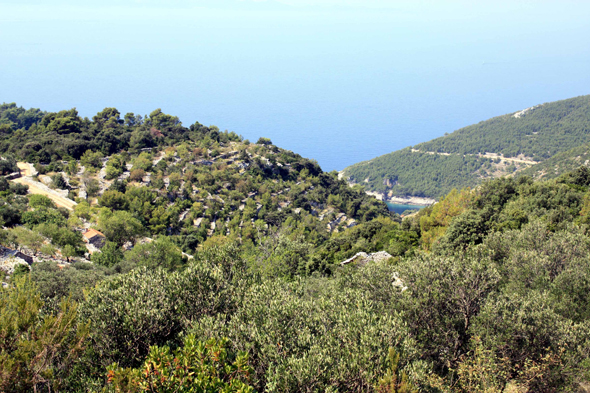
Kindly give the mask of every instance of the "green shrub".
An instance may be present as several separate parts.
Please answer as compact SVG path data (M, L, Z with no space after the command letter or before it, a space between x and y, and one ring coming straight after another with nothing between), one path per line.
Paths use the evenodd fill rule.
M174 351L167 347L151 347L149 354L143 365L136 369L129 369L121 368L115 364L109 367L108 374L108 380L112 388L117 392L125 392L132 393L146 391L189 393L197 391L203 392L242 393L250 393L255 391L249 384L253 374L253 370L248 363L248 355L242 352L234 353L228 350L229 344L227 340L218 340L212 339L206 342L197 341L194 336L189 335L183 342L183 346Z

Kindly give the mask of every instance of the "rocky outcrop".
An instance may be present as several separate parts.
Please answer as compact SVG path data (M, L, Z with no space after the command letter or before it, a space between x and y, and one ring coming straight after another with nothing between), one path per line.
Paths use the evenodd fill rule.
M393 256L383 250L378 252L369 254L364 252L360 252L356 254L352 257L340 263L341 266L348 265L346 264L354 263L359 266L363 266L370 262L379 262L386 261ZM406 291L408 288L399 276L398 272L394 272L392 275L391 282L393 287L398 289L402 292Z
M340 265L343 266L347 264L353 263L353 262L359 265L364 265L370 262L381 262L393 257L390 254L384 251L380 251L378 252L369 254L364 252L360 252L356 254L352 257L346 260L341 262Z
M388 196L384 199L393 203L424 206L429 206L437 202L436 200L431 198L417 197L412 196L410 197Z
M393 177L395 178L385 178L383 181L383 185L389 188L391 188L398 184L397 177Z
M399 288L401 291L402 292L406 291L408 288L404 283L399 277L397 272L394 272L392 275L392 284L395 288Z
M541 106L542 105L535 105L537 106L530 107L515 113L513 115L514 118L518 118L522 117L529 112L531 112Z
M33 258L18 251L2 247L0 250L0 270L4 271L7 274L12 274L17 265L26 265L28 268L33 262Z

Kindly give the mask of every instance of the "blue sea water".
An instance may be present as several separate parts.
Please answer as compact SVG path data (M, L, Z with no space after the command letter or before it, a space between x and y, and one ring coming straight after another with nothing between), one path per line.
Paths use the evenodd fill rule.
M147 114L157 108L180 117L186 126L196 121L237 132L250 140L268 136L277 145L318 160L324 170L341 170L348 165L443 135L460 127L545 102L590 93L590 46L584 44L590 36L590 1L474 1L300 0L269 1L207 0L110 0L77 2L70 0L41 1L7 0L0 2L0 101L55 111L76 106L81 115L91 117L105 107L117 107L120 111Z
M389 202L386 202L387 206L389 210L401 215L403 213L406 211L413 210L419 210L425 207L426 206L419 205L397 204Z

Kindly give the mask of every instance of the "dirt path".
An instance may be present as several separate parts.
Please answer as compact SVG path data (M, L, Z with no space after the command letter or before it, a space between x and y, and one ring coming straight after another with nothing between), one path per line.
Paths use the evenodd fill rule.
M23 162L18 162L17 165L21 172L22 176L26 176L30 177L33 176L36 172L32 164L27 163Z
M11 181L22 184L29 186L29 193L44 195L48 197L59 207L63 207L69 210L73 210L77 203L70 199L65 197L58 192L51 189L42 183L34 180L31 177L34 170L31 164L19 162L18 166L21 170L23 177Z
M508 158L491 153L487 153L485 154L479 154L480 157L484 157L492 159L496 159L497 158L501 160L502 161L507 161L512 162L521 163L529 165L534 165L539 163L531 160L527 160L515 158Z
M466 154L470 156L475 156L488 158L493 159L499 159L502 161L506 161L510 162L521 163L529 165L534 165L538 163L534 161L515 158L507 158L497 154L493 153L487 153L483 154ZM434 155L450 156L452 153L437 152L433 152L427 151L429 152L422 151L415 149L411 149L412 152L419 152Z

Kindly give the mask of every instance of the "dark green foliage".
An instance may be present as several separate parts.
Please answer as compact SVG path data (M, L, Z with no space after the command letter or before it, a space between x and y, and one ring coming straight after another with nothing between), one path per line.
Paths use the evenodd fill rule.
M481 243L483 238L489 230L485 217L482 212L470 209L464 212L453 220L443 237L434 245L441 251L445 248L449 248L454 251L465 250L468 246Z
M84 299L83 290L90 288L105 277L105 271L90 264L84 263L75 263L66 268L61 268L54 262L34 263L32 271L31 278L38 286L43 301L52 302L57 305L63 297L71 296L73 300L80 301Z
M124 194L117 190L106 190L103 194L99 199L100 204L113 210L124 210L127 206L128 202Z
M19 171L16 160L13 158L9 156L2 159L0 159L0 175L5 175L16 172L20 172Z
M0 125L5 125L10 127L3 132L9 134L18 129L29 129L34 124L38 123L43 117L46 114L38 109L33 108L26 110L22 107L17 107L15 103L8 103L10 104L3 103L0 107Z
M421 152L413 152L409 147L402 150L364 162L359 163L345 169L344 173L354 182L365 185L364 180L368 179L367 185L369 189L382 192L392 190L395 195L408 195L438 198L448 193L454 188L472 187L479 182L475 173L489 159L470 156L451 155L447 156L430 154ZM391 188L386 186L386 180L392 180L396 184Z
M419 238L416 232L410 230L406 231L402 230L399 224L389 219L376 219L356 226L346 231L333 236L314 252L310 263L317 264L326 268L339 263L349 258L359 252L374 252L384 250L388 252L395 257L401 257L405 255L418 245ZM311 267L312 271L320 269Z
M57 209L57 208L54 202L48 197L44 195L36 194L32 194L28 196L30 206L35 209L42 208L50 208Z
M18 205L13 203L8 202L4 200L0 200L0 220L3 225L8 226L12 226L21 223L21 213Z
M56 188L68 188L60 172L68 172L72 190L69 196L75 198L78 188L86 193L90 203L96 196L104 209L99 213L98 226L108 239L121 245L144 236L174 236L174 241L190 253L208 238L219 235L237 237L249 244L261 244L252 222L260 219L272 229L288 224L297 227L302 244L319 245L329 237L326 218L332 220L341 212L347 215L344 221L367 222L375 218L390 216L386 205L367 195L361 189L352 189L334 173L323 173L317 162L278 148L263 137L258 145L241 144L242 138L233 132L220 132L216 126L207 127L196 123L185 129L177 118L156 110L144 119L129 113L123 120L117 108L106 108L90 120L81 118L75 109L45 114L39 122L28 129L13 130L5 144L0 143L0 153L13 152L20 159L35 163L40 174L52 173ZM50 206L37 206L26 212L8 200L3 212L7 226L22 222L32 228L45 222L65 227L67 217L60 218ZM292 261L280 270L287 275L329 271L320 263L299 262L311 253L303 248L287 251ZM106 164L104 178L114 180L106 193L102 191L96 174ZM94 214L86 210L74 216L71 225L80 225L79 219L90 220ZM145 180L150 179L147 187L129 185ZM86 167L84 175L76 175L81 166ZM327 208L323 223L317 217ZM201 218L201 225L190 225Z
M180 270L186 264L187 259L173 242L167 237L158 237L154 242L137 245L131 250L124 254L127 262L134 266L144 266L153 269L160 267L170 271Z
M22 215L22 222L30 228L42 224L52 224L63 228L66 223L66 217L62 214L56 209L44 207L40 207L36 209L31 211L25 211Z
M256 143L258 144L265 145L272 145L272 141L268 138L260 137Z
M79 250L83 245L82 235L80 232L72 230L66 227L63 227L51 222L46 222L36 225L34 229L46 237L52 240L52 243L61 247L69 246ZM84 253L81 250L80 253Z
M565 173L576 170L582 165L585 165L590 159L590 145L588 143L574 147L569 150L560 152L549 158L535 165L518 172L516 176L529 176L538 179L544 179L546 180L555 178Z
M97 264L108 268L112 267L116 265L123 260L123 252L121 248L117 243L113 242L107 241L100 251L93 254L91 258L93 262Z
M2 192L6 191L10 189L10 184L8 180L4 177L0 177L0 192Z
M25 110L13 104L5 104L0 107L0 130L4 137L0 145L0 153L12 152L20 159L35 162L49 163L55 160L74 158L79 159L88 151L99 152L103 155L111 155L123 149L137 149L168 145L205 137L217 142L237 141L241 139L234 133L221 132L215 127L205 127L197 122L189 128L183 127L178 118L162 113L159 109L153 112L145 120L138 116L127 116L127 122L120 118L120 113L114 108L107 108L93 117L93 121L81 118L75 109L53 113L45 113L35 109ZM97 166L95 160L92 165Z
M197 123L187 129L176 118L156 110L145 119L109 107L90 120L80 118L75 110L47 114L26 133L5 124L1 130L11 139L19 135L31 149L31 158L48 164L37 167L51 174L65 170L58 150L72 141L101 149L80 152L91 180L105 162L109 178L121 177L97 201L80 201L71 214L41 196L20 197L9 182L0 180L0 214L10 229L0 233L3 246L70 257L84 253L79 229L95 222L108 239L101 252L92 254L92 263L34 263L31 272L18 272L9 279L10 286L21 276L30 277L39 287L42 304L34 325L23 325L33 338L67 337L64 342L89 328L89 345L83 354L81 345L50 359L52 373L45 373L39 390L53 380L52 391L136 391L142 383L162 384L161 388L192 389L177 381L189 381L191 367L205 375L220 376L219 386L229 390L230 380L242 371L232 355L242 351L248 355L248 384L260 391L350 391L355 392L478 391L576 391L590 381L590 171L584 167L549 181L535 182L528 176L495 179L473 189L454 190L439 203L399 222L398 216L389 215L384 204L339 180L336 173L323 173L317 163L267 143L245 145L239 136ZM66 335L44 335L37 328L56 315L66 315L59 303L69 296L81 303L77 326L68 324ZM488 160L471 156L442 156L409 152L405 164L418 165L409 156L456 165L460 177ZM24 366L0 377L2 389L31 390ZM388 251L393 259L340 266L340 262L360 252ZM127 162L144 173L147 185L130 182ZM18 361L48 354L26 341L35 351L19 355ZM179 363L197 354L207 369ZM0 308L1 320L20 321L8 307ZM68 157L66 170L76 174L78 162ZM42 141L49 136L64 145L50 147ZM70 175L71 187L84 186L78 176ZM403 188L404 176L385 178ZM1 366L10 371L16 362L2 360ZM514 122L535 115L536 109Z
M57 173L59 174L56 174L51 177L53 186L56 188L60 189L64 189L67 188L67 183L61 173Z
M10 191L18 195L25 195L28 193L29 187L28 185L17 183L11 183L10 186Z
M500 116L456 131L446 136L415 146L419 150L426 151L465 154L475 154L489 152L502 154L506 157L513 157L521 154L539 161L549 158L559 152L565 151L588 142L590 135L590 96L581 96L575 98L543 104L520 117L515 117L511 114Z
M132 214L126 211L116 211L112 212L107 210L102 213L99 219L99 226L107 239L121 246L127 242L135 242L135 239L145 231L140 221L135 218Z
M81 308L80 321L89 322L91 345L73 369L86 379L68 378L71 390L104 386L105 369L116 361L120 367L146 367L146 360L155 367L166 366L154 361L168 358L174 351L180 357L186 335L191 333L204 340L229 338L228 352L246 351L252 368L251 385L261 391L419 391L431 389L472 392L493 387L500 391L516 385L524 391L565 391L585 380L590 362L587 328L590 315L590 243L585 227L590 208L587 171L582 169L550 182L536 183L527 178L494 180L473 191L454 192L440 204L400 224L388 218L372 219L343 232L312 238L312 220L280 211L256 220L251 240L240 245L218 235L209 239L196 251L194 260L185 260L176 245L188 238L161 236L122 254L119 244L110 242L92 257L96 265L78 264L61 270L50 264L34 266L31 276L45 290L46 310L56 311L55 301L69 293L80 300L82 287L88 291ZM154 191L142 187L107 193L102 203L118 210L103 207L100 220L114 237L136 213L153 227L161 214L173 217L179 213L154 213L164 205ZM417 223L429 217L447 230L435 240L430 254L417 250L424 229ZM357 252L388 251L395 257L388 261L340 268L338 263ZM124 391L148 374L113 367L110 380ZM260 211L274 204L269 192L261 188ZM49 235L57 229L54 223L33 227ZM181 205L200 213L202 206L191 202ZM328 189L334 180L331 175L320 178ZM243 214L253 214L253 203L247 202ZM345 203L333 197L329 204ZM307 194L312 201L319 193ZM38 209L55 210L41 205Z
M11 277L13 280L25 275L27 275L31 270L29 266L24 264L18 264L14 269L14 271Z

